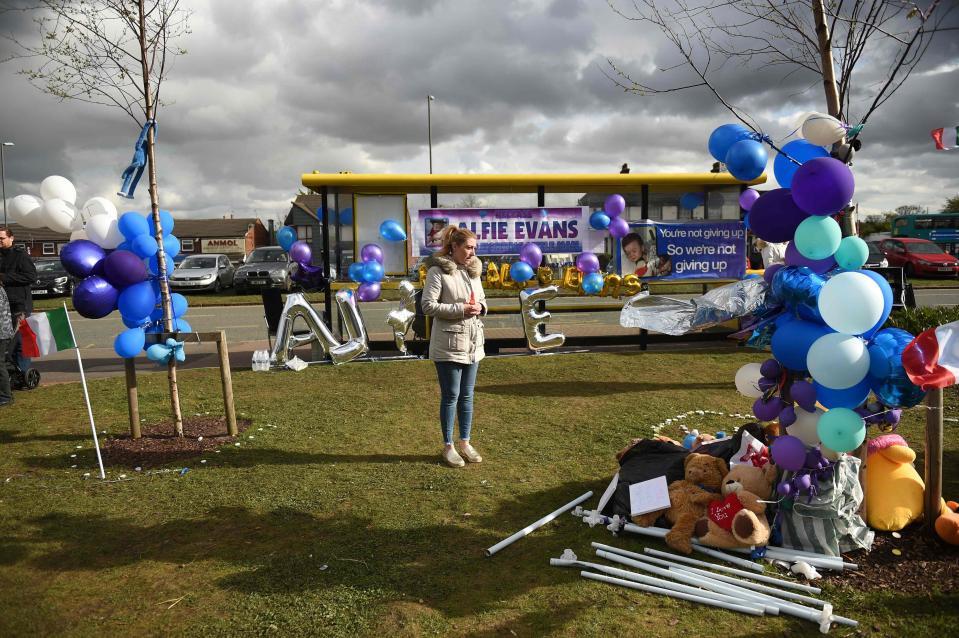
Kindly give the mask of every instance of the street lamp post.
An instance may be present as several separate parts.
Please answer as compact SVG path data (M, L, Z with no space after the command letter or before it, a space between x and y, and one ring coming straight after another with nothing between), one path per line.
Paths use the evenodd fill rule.
M0 187L3 200L3 211L4 221L3 225L6 227L8 225L7 218L7 211L5 191L5 178L3 164L3 151L4 147L12 147L16 145L12 142L3 142L0 145Z
M432 154L431 131L431 102L436 98L433 96L428 94L427 98L428 116L428 133L429 155L429 173L432 174Z

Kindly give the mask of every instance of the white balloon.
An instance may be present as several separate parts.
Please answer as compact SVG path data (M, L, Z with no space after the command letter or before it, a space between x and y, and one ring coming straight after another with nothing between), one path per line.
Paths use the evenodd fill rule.
M9 216L8 221L20 223L20 219L27 217L41 206L43 202L37 197L30 195L18 195L9 201Z
M735 384L738 391L743 395L750 398L758 398L763 395L763 391L759 389L758 383L761 376L761 364L757 363L748 363L741 367L737 372L735 376Z
M869 371L870 357L864 341L859 337L838 333L829 333L817 339L810 348L807 354L807 368L814 379L827 388L842 389L852 387L861 381Z
M875 326L882 317L884 306L883 292L879 285L868 276L860 272L851 271L838 274L827 281L823 286L818 298L818 307L824 322L830 327L838 332L850 335L862 334Z
M88 236L85 230L74 230L70 236L70 241L81 240L88 240Z
M44 225L57 232L62 233L69 233L73 228L73 224L77 214L76 208L71 204L61 199L54 198L45 200L41 212Z
M80 210L86 220L98 215L108 215L114 218L118 218L118 212L116 206L109 199L102 197L93 197L86 202Z
M843 138L846 134L846 130L836 118L827 114L819 113L812 113L804 122L802 128L802 134L805 139L811 143L822 146L829 146Z
M76 201L76 190L73 184L67 179L63 177L54 175L46 178L41 182L40 191L41 198L45 200L54 199L61 199L75 205Z
M818 408L813 412L808 412L797 406L795 408L796 421L786 428L786 432L790 435L800 439L807 447L814 446L819 444L818 425L819 417L825 412Z
M116 248L124 239L118 228L118 220L107 215L98 215L91 218L87 223L85 229L89 239L103 248L108 249Z

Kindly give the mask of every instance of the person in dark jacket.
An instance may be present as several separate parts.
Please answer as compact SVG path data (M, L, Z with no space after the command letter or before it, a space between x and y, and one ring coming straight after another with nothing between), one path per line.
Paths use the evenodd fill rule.
M31 286L38 280L35 266L29 255L22 249L13 247L14 236L10 228L0 226L0 280L6 290L11 312L16 326L19 322L18 315L23 318L32 314L32 301Z
M6 293L4 287L0 283L0 407L8 406L13 403L13 398L10 384L10 380L6 364L7 351L15 333L10 314Z

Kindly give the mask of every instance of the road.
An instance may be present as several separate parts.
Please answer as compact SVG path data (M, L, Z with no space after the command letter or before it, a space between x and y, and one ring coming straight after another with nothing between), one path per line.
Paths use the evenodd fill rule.
M231 306L227 307L199 307L188 311L186 318L196 332L226 331L233 367L249 367L253 350L267 348L266 329L261 306ZM115 335L125 329L116 314L104 319L92 320L70 313L88 377L94 378L121 374L124 366L112 350ZM600 328L609 333L624 331L619 325L619 313L615 311L554 313L550 322L550 331L571 334L580 330ZM33 362L46 383L78 380L75 353L69 351ZM397 302L374 302L361 304L362 315L372 340L390 340L391 334L385 320L389 311L397 307ZM917 289L916 295L918 306L959 305L959 289ZM484 323L489 331L504 336L522 336L521 326L515 314L486 316ZM211 344L188 344L188 359L185 368L217 366L215 345ZM615 300L588 297L569 297L551 301L547 305L605 305L617 311L623 303ZM137 357L137 371L154 372L160 369L144 357ZM498 298L489 300L491 308L517 306L516 299ZM688 298L692 295L674 295L678 298Z

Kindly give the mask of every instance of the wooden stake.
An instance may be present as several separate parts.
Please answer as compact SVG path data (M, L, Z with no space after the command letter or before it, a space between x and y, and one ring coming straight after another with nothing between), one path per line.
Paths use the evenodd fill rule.
M932 530L941 510L942 484L943 421L943 389L933 389L928 392L926 402L928 408L926 419L925 437L924 480L925 484L924 505L925 525L928 530Z
M220 331L217 340L217 346L220 362L220 368L223 396L228 433L231 436L237 436L238 430L235 412L231 370L229 358L228 346L225 331Z
M130 428L131 438L136 439L141 438L140 419L139 414L137 381L135 367L135 360L132 358L125 358L124 360Z

